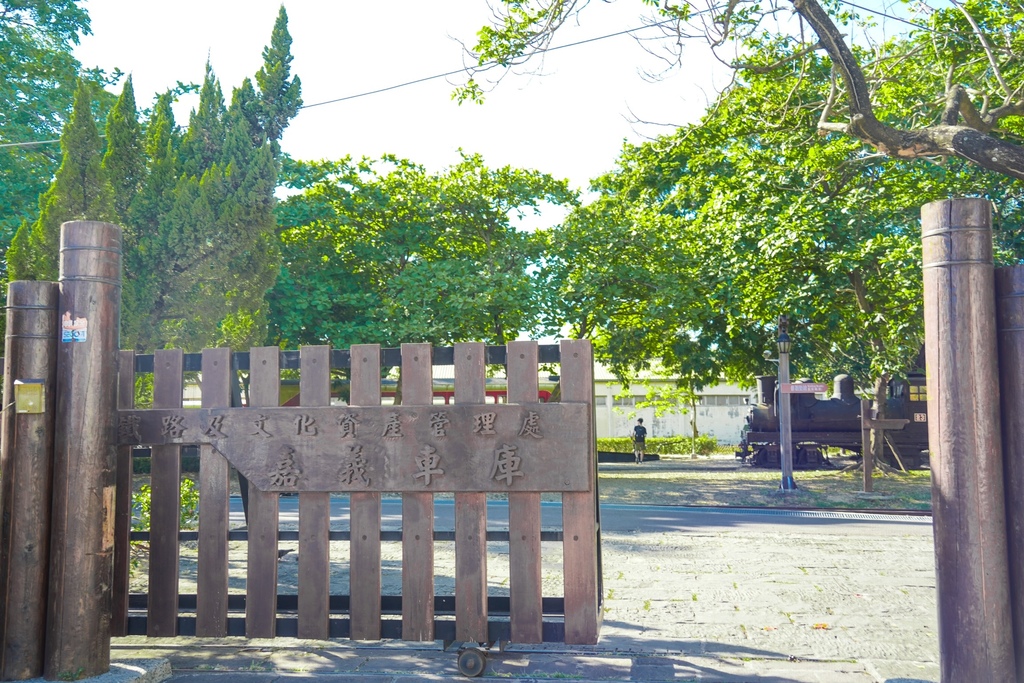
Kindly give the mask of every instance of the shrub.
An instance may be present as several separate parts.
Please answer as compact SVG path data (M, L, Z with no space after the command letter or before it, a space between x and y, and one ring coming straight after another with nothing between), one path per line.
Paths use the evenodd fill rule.
M183 529L195 528L198 521L198 514L199 494L195 482L189 478L183 478L180 485L180 524ZM144 483L132 496L132 531L150 531L151 520L152 490L150 485Z
M144 450L145 455L135 455L132 459L132 466L133 474L138 475L147 474L151 474L151 457L148 450ZM195 450L191 449L192 455L187 451L181 457L181 471L185 473L199 473L199 456L195 454Z
M709 455L717 450L718 444L715 437L702 435L697 437L695 445L692 438L684 436L660 437L649 437L646 441L646 452L661 454L689 454L692 450L701 455ZM632 453L633 449L632 440L627 437L608 437L597 439L597 448L601 451Z

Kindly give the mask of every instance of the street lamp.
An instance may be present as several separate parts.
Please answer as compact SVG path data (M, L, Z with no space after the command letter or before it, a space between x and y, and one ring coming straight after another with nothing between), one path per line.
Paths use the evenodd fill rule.
M797 489L793 475L793 452L790 393L789 358L792 342L787 332L788 322L787 316L779 316L779 333L777 341L779 356L779 402L778 411L780 423L780 443L782 479L780 489L784 491L793 491Z

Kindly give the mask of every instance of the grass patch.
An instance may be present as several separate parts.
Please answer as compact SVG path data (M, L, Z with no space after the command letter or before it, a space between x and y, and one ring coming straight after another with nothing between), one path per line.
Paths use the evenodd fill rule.
M609 503L636 504L755 507L780 507L931 510L931 482L929 470L914 470L906 473L876 474L872 482L876 497L864 498L857 496L863 489L863 474L857 471L843 472L836 470L797 471L794 475L799 490L785 493L779 490L780 472L736 465L727 457L698 460L667 458L640 466L628 464L602 464L599 470L599 490L602 501Z

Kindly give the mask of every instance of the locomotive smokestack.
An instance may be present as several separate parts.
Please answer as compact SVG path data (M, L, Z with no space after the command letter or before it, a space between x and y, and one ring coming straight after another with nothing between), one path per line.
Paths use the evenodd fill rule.
M854 386L852 378L847 374L839 374L834 377L833 390L833 397L845 403L849 403L857 401L854 391Z
M770 406L774 404L774 398L777 379L776 376L756 376L757 387L758 403Z

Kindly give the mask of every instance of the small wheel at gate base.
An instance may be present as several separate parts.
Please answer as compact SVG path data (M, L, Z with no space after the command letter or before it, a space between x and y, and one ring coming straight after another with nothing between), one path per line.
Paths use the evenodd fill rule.
M486 654L477 648L467 648L459 653L457 661L459 672L466 677L478 677L483 674L486 666Z

